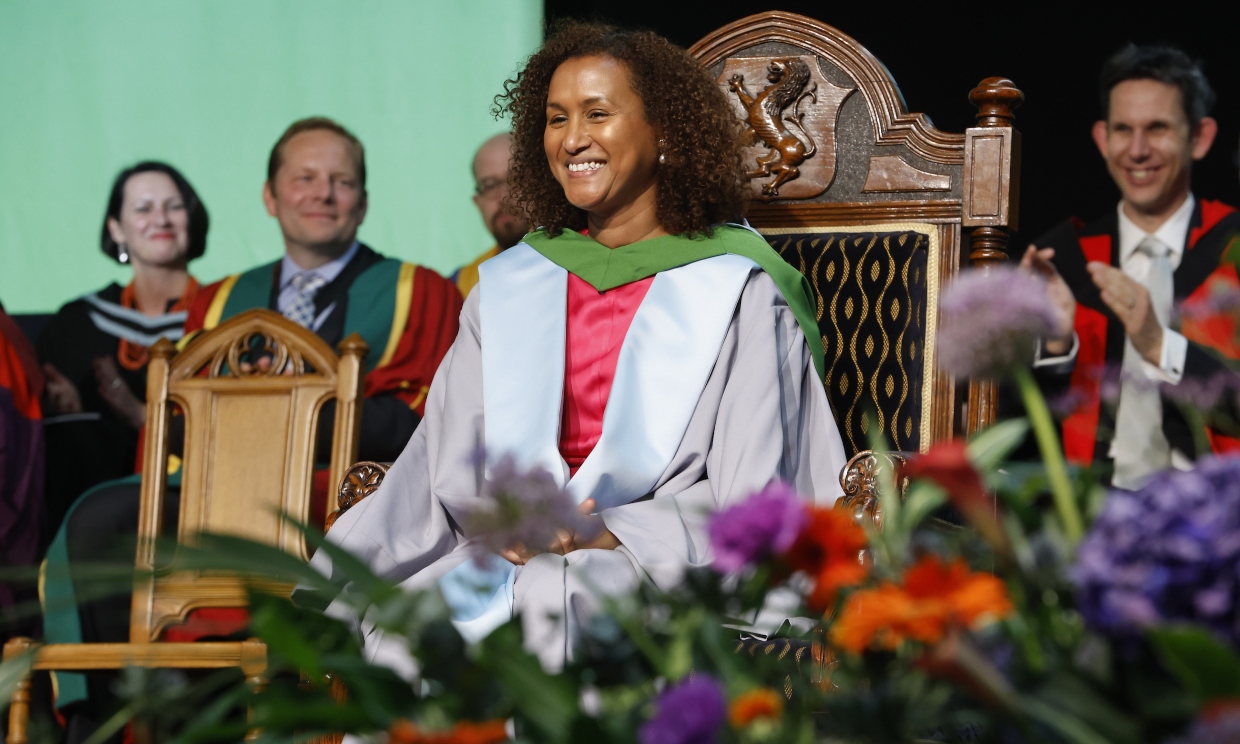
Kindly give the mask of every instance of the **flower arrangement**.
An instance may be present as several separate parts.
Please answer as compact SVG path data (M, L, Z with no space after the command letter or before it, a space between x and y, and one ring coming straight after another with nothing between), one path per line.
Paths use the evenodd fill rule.
M844 510L812 503L786 484L774 483L708 519L712 565L687 572L682 585L670 591L644 586L585 628L574 662L552 675L523 647L519 617L471 646L457 632L437 591L402 592L345 555L338 563L359 590L345 599L390 637L404 640L422 672L416 686L365 659L352 632L332 618L268 594L253 594L251 633L269 642L269 674L264 685L228 687L226 704L176 707L194 712L171 725L183 742L234 741L256 726L272 741L344 731L399 744L492 744L496 742L635 742L642 744L944 742L1198 743L1240 741L1240 456L1204 458L1191 473L1163 473L1137 492L1105 491L1089 471L1066 467L1050 412L1024 366L1035 338L1057 323L1040 282L1013 271L958 278L943 298L942 360L956 372L1004 375L1019 389L1028 417L1003 422L967 441L940 442L912 460L900 475L879 467L882 530ZM548 476L498 460L468 529L489 550L519 542L540 544L579 518L571 502ZM231 571L246 562L255 578L291 577L318 587L325 580L273 548L219 537L194 554L199 569L210 565L213 543ZM746 635L746 621L778 595L800 601L788 616L802 619L768 638ZM1011 455L1031 434L1041 453L1038 463L1012 462ZM137 691L127 709L158 715L161 707L143 703ZM0 668L0 684L13 677L11 664ZM319 550L341 550L311 534Z

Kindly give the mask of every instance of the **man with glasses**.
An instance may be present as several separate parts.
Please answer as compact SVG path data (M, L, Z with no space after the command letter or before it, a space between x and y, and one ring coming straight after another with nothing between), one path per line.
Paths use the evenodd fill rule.
M474 201L488 230L497 243L466 266L457 269L452 278L464 298L478 282L478 268L480 264L519 242L529 229L525 220L504 208L504 201L507 195L507 183L508 167L511 151L511 137L507 132L493 136L484 142L474 156L472 167L475 183Z

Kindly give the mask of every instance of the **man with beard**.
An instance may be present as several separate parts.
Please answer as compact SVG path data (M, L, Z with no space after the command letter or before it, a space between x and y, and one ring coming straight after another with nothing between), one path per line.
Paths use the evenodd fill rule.
M506 132L487 139L475 154L472 166L475 183L474 201L488 230L496 240L496 244L468 264L457 270L451 278L465 298L478 282L478 268L480 264L519 242L528 230L525 220L503 207L507 192L508 167L511 153L511 136Z

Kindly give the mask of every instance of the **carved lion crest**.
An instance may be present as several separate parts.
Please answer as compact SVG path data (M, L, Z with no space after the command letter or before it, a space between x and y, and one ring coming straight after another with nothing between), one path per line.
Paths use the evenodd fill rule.
M753 142L746 152L747 175L754 187L756 197L763 200L812 198L827 190L834 178L836 161L835 130L840 107L854 89L836 86L824 77L814 56L731 58L726 61L718 82L726 89ZM753 93L746 81L764 79L769 84Z

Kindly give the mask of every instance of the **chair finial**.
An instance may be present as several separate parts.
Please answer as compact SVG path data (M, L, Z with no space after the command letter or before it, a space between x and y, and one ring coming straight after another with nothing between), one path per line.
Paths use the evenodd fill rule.
M151 357L156 357L164 359L169 359L177 353L177 348L175 344L166 338L159 338L149 349L149 353Z
M969 99L979 110L977 117L979 127L1011 127L1014 119L1014 109L1023 103L1025 96L1014 84L1011 80L1000 77L990 77L981 81L969 94Z
M360 358L365 357L369 350L369 346L358 333L354 332L344 339L337 347L342 357L346 355L352 355Z

